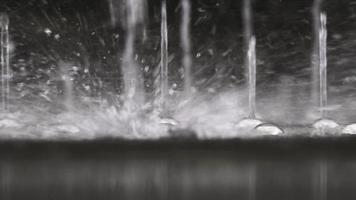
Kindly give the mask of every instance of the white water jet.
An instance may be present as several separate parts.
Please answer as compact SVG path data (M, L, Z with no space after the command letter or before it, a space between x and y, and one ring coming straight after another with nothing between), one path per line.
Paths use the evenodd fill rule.
M1 74L1 105L3 110L5 110L8 108L10 92L10 81L12 76L10 68L10 51L9 30L9 18L7 14L2 13L1 15L0 13L0 42L1 50L0 54Z
M162 0L161 15L161 52L160 73L160 91L159 110L159 114L161 118L160 122L161 124L165 124L171 126L176 126L179 124L174 119L170 118L168 111L168 107L167 102L169 93L168 72L168 37L167 16L167 5L166 0Z
M124 92L124 97L125 105L130 111L134 107L140 105L144 101L143 88L143 84L142 77L139 73L140 69L134 58L135 43L136 37L136 29L138 24L144 22L144 13L145 9L143 0L126 0L126 23L127 33L124 53L121 68L123 76Z
M191 5L190 0L182 0L181 3L182 7L181 22L181 31L180 35L181 39L181 45L183 52L183 58L182 62L184 70L184 94L186 98L190 97L192 93L192 69L191 44L190 38L191 12Z
M323 0L314 0L312 11L313 29L313 39L314 37L313 47L311 55L311 67L312 71L311 78L312 82L311 83L311 101L314 105L318 103L319 99L319 84L320 80L319 73L319 69L320 61L319 63L320 58L319 51L320 47L319 42L320 22L321 6Z
M250 38L248 51L247 55L248 59L248 74L249 102L249 118L256 118L256 40L254 36L253 36Z
M325 13L321 13L320 16L320 20L319 41L319 59L320 57L319 64L319 77L320 75L319 92L320 96L319 101L319 105L321 110L321 114L322 118L326 117L327 113L325 109L327 106L327 36L326 21L327 21Z
M256 39L253 33L253 26L251 10L251 0L243 0L243 12L244 34L245 46L247 46L247 52L245 62L245 66L247 69L248 91L248 108L249 106L248 114L248 118L242 120L234 127L240 132L255 135L279 135L284 132L278 127L269 123L264 123L263 121L256 119Z
M264 123L256 118L256 40L253 35L251 7L251 0L243 0L243 12L244 36L245 46L247 49L245 60L245 67L247 72L246 74L248 82L248 117L240 121L236 126L237 130L246 133L250 133L255 130L255 128Z
M161 15L161 52L160 73L160 109L159 109L161 113L160 113L164 118L166 114L167 116L167 107L166 103L168 95L168 41L167 20L167 15L166 0L162 0Z
M333 120L327 119L327 62L327 26L326 28L327 21L326 14L321 12L320 17L320 22L318 42L319 42L319 107L320 111L321 119L316 121L313 125L315 132L314 134L324 135L327 134L334 134L339 133L339 125L335 122Z
M74 103L73 99L74 95L73 88L73 78L71 75L71 70L69 67L71 66L67 63L63 62L59 62L59 64L60 74L63 86L64 105L67 110L69 111L73 109L74 107L73 103Z

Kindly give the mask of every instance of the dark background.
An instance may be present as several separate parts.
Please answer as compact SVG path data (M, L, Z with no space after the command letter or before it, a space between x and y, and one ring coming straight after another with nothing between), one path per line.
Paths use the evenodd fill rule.
M108 1L80 0L34 0L30 1L20 0L3 0L0 6L0 10L10 16L10 35L15 48L12 54L12 68L15 72L14 85L23 98L33 103L36 95L46 90L50 91L49 96L54 99L62 92L58 83L58 70L60 61L76 66L80 69L74 73L76 94L94 96L101 94L110 97L120 93L122 89L120 67L125 38L125 26L118 22L123 21L121 11L122 1L114 1L116 11L114 15L118 18L116 25L112 23ZM310 110L316 104L311 101L312 70L310 61L313 44L312 0L254 0L253 5L254 31L257 38L257 94L260 113L268 113L272 109L283 109L287 112L297 113L296 121L305 115L305 109ZM230 0L194 0L192 4L191 34L194 84L200 91L205 92L212 88L217 92L245 84L243 29L242 24L242 1ZM356 1L350 0L330 1L323 2L322 9L328 16L328 64L329 105L342 106L331 115L343 123L352 122L355 117L354 106L356 73L354 69L355 41L355 16ZM147 39L143 40L142 31L138 31L136 45L137 60L140 64L147 92L151 93L154 89L155 72L159 63L160 21L160 1L147 1L148 9L146 20ZM181 11L178 0L168 0L168 9L170 68L170 85L177 84L179 91L182 87L181 52L179 36ZM44 31L47 27L52 33L48 36ZM274 102L275 96L279 97L278 105ZM84 89L87 85L91 86L91 90ZM273 122L273 116L269 116ZM55 39L57 33L59 38Z
M82 63L86 59L90 60L89 65L99 65L96 69L100 74L118 67L117 57L122 50L125 37L124 27L119 24L115 27L111 26L110 19L109 5L108 1L76 0L53 1L49 0L15 1L11 0L2 2L1 11L9 13L11 21L11 34L16 46L14 64L21 58L32 60L32 68L26 69L30 71L47 66L59 59ZM313 2L308 0L283 0L279 1L269 0L255 0L253 10L254 24L258 45L259 81L266 81L277 80L284 75L292 75L296 78L302 77L308 79L310 74L309 63L312 44L312 22L311 9ZM236 75L241 79L241 65L243 58L242 29L242 2L231 0L197 0L192 2L192 32L193 56L200 52L200 57L194 59L196 75L198 79L212 76L213 72L222 70L224 75ZM325 1L322 7L328 16L329 46L329 56L331 80L337 82L349 75L352 64L353 37L355 13L355 1L349 0ZM148 40L143 44L138 41L137 53L142 57L149 58L147 62L152 68L157 64L159 36L160 1L148 1ZM172 75L180 65L179 56L179 39L180 9L178 0L168 0L170 52L175 55L172 66ZM54 34L61 34L60 40L56 40L52 37L47 37L44 31L48 27ZM113 34L121 36L116 40ZM214 53L209 53L207 49L212 49ZM82 56L74 56L78 51Z

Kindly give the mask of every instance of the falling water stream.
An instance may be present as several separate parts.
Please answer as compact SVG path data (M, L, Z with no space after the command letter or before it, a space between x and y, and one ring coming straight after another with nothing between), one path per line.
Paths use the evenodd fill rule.
M184 90L185 96L186 98L191 97L192 87L192 63L191 52L190 31L191 9L191 5L190 0L183 0L181 1L182 5L181 26L181 45L183 52L183 58L182 62L184 70Z
M311 67L312 71L311 76L311 101L314 105L318 104L319 96L319 70L320 60L319 55L320 57L319 50L320 49L319 40L320 25L321 5L323 0L314 0L313 3L312 13L313 27L313 38L314 38L313 42L313 46L311 56Z
M247 85L248 89L248 117L240 121L236 126L237 130L243 132L248 133L249 135L258 133L264 135L280 135L283 131L276 126L262 121L256 118L256 39L253 33L253 26L251 10L251 0L243 0L243 7L244 11L243 13L244 35L244 39L245 45L247 49L245 60L245 67L247 70L246 76L248 81Z
M256 118L256 49L256 40L254 36L253 35L253 21L251 11L252 10L251 5L251 0L244 0L243 3L243 14L244 34L245 48L247 49L245 61L245 68L247 72L248 87L249 107L249 112L248 116L251 120L252 119Z
M9 19L7 15L5 14L0 14L0 37L1 53L0 57L1 69L1 100L2 108L3 110L7 109L9 101L10 89L10 80L11 76L10 65L10 58L9 31Z
M254 36L252 36L249 42L248 53L248 67L249 95L249 118L253 118L252 119L256 117L256 71L256 49L255 51L256 45L256 40Z
M162 0L161 15L161 53L160 74L160 95L161 93L160 102L160 111L161 117L167 117L167 107L166 107L168 91L168 40L167 19L167 9L166 0Z
M71 76L70 69L69 70L70 65L68 63L60 62L59 65L61 78L63 82L63 86L64 104L65 108L69 111L73 109L74 108L73 104L74 102L73 98L74 94L73 87L73 81Z
M125 50L124 52L122 65L121 69L123 74L124 94L124 100L127 106L131 109L134 108L131 106L140 105L143 101L143 84L141 80L142 76L138 73L140 72L139 67L134 58L135 50L135 45L137 25L143 22L144 18L144 5L142 0L128 0L126 3L126 26L127 28Z
M323 118L327 117L327 113L325 109L327 105L327 36L326 21L327 23L326 14L321 12L320 17L320 21L319 40L319 54L320 62L319 60L320 67L319 65L320 87L320 92L319 90L320 97L319 101L320 99L319 105L321 110L321 114L322 118Z

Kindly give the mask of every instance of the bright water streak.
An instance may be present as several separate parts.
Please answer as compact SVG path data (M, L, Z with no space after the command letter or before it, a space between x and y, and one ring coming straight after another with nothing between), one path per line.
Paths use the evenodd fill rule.
M110 13L111 24L114 28L116 24L117 23L117 19L115 15L115 9L113 0L108 0L109 7Z
M1 69L1 98L2 109L7 109L9 100L10 90L10 80L11 76L10 67L10 60L9 53L10 55L9 36L9 19L7 15L5 14L1 14L0 17L0 27L1 31L0 36L1 53L0 57Z
M248 53L247 52L248 60L248 72L249 90L249 118L255 118L256 116L256 49L256 40L254 36L252 36L249 42Z
M316 183L315 187L317 190L315 196L316 194L316 198L314 199L321 200L327 200L328 194L327 196L328 190L328 165L327 161L323 160L318 162L316 168Z
M161 66L160 73L160 79L161 77L160 86L161 91L160 107L161 115L166 115L166 103L168 92L168 42L167 21L167 15L166 0L163 0L162 4L161 13L162 20L161 23L161 61L160 68Z
M143 22L144 9L143 6L145 5L142 0L128 0L126 3L127 22L126 27L127 25L127 35L124 54L123 56L122 69L124 84L124 95L126 103L133 104L131 103L139 104L143 99L142 93L143 87L140 80L139 72L139 68L134 60L134 50L136 35L136 25Z
M320 66L319 66L320 86L320 102L321 114L323 118L326 117L327 114L325 109L327 105L327 30L326 25L327 21L325 13L321 13L320 15L320 19L319 40L319 54L320 62L319 60Z
M74 108L73 105L73 93L74 95L73 88L73 81L71 76L70 69L69 70L70 65L68 63L60 62L59 65L61 77L63 84L64 101L64 105L67 110L71 110Z
M183 51L183 57L184 77L184 92L187 98L188 97L189 97L191 93L192 89L192 77L191 73L192 61L191 54L190 33L190 23L191 9L191 5L189 0L182 0L182 7L181 38L181 44Z
M251 13L251 0L244 0L243 5L243 14L244 36L245 44L244 44L246 49L248 48L249 42L251 38L253 30L252 16ZM246 62L246 68L248 65L248 61L246 58L245 64Z
M311 78L312 82L311 89L311 101L313 105L317 105L319 100L319 84L320 80L319 73L319 64L320 66L319 51L320 46L319 43L319 39L320 21L321 5L323 0L314 0L312 12L313 20L313 39L314 37L313 47L311 55L311 67L312 71Z

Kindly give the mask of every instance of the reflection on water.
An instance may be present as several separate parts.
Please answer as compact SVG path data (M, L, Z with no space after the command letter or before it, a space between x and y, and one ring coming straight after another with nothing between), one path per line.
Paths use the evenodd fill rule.
M60 154L53 156L36 156L32 158L31 153L23 158L9 156L0 158L0 199L4 200L11 199L122 199L203 199L207 200L212 199L268 199L294 199L298 200L351 199L355 198L354 186L356 182L356 163L354 159L314 158L295 158L295 155L289 155L290 159L274 157L273 159L251 157L247 155L242 156L233 151L180 151L165 151L164 153L156 151L125 151L103 156L86 156L79 158L70 157Z

